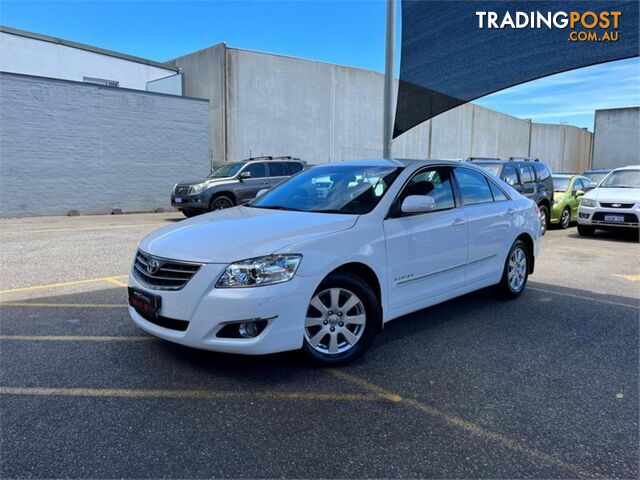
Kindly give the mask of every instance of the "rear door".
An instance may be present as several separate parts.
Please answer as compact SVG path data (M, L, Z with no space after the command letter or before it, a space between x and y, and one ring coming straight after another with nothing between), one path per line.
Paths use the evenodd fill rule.
M468 225L468 261L466 275L466 285L485 282L489 279L498 279L501 274L506 256L510 234L515 216L515 212L507 195L495 184L478 171L463 167L456 167L455 172L455 177L462 199L462 203Z
M271 161L267 164L269 172L269 176L267 180L269 188L274 186L280 183L288 178L288 174L285 162L275 161Z

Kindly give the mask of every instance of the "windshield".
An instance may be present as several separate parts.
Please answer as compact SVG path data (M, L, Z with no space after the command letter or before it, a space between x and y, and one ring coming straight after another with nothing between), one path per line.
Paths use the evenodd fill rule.
M481 168L493 175L497 177L499 177L502 169L503 164L479 163L474 163L474 165L476 165Z
M389 167L355 166L346 166L333 164L315 167L292 178L248 204L249 207L327 213L362 214L370 212L378 203L400 172L401 168Z
M599 186L603 188L640 188L640 170L618 170L610 173Z
M245 164L241 162L232 163L226 164L220 167L215 170L210 174L209 174L207 178L216 178L231 177L235 175L242 167Z
M569 190L570 177L559 177L553 176L553 183L554 191L557 192L565 192Z
M590 173L585 175L589 180L592 184L597 184L604 178L608 175L608 172L604 172L602 173Z

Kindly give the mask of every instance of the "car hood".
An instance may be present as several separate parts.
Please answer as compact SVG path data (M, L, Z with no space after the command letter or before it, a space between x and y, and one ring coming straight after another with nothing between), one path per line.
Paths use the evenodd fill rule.
M328 214L320 213L285 211L244 207L236 207L205 214L164 227L151 233L140 244L140 249L152 255L171 259L207 263L225 263L270 254L291 244L351 228L357 221L357 215Z
M616 202L614 201L629 203L634 203L640 201L640 188L596 188L587 193L584 197L592 200L608 202Z
M185 186L198 185L203 183L212 184L210 185L225 183L235 179L232 177L223 177L219 178L205 178L197 180L182 181L177 183L177 185Z

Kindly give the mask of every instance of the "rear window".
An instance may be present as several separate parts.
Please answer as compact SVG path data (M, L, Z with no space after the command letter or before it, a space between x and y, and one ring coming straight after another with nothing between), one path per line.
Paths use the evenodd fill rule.
M286 162L285 164L287 171L289 175L292 175L299 172L303 170L303 166L301 163L295 162Z
M269 162L269 173L271 177L287 176L288 174L284 163L282 162Z
M499 177L503 166L503 164L499 163L475 163L473 164L483 169L493 175L497 177Z
M548 179L551 175L550 171L546 165L541 163L534 163L534 167L537 175L538 177L538 181L544 181Z

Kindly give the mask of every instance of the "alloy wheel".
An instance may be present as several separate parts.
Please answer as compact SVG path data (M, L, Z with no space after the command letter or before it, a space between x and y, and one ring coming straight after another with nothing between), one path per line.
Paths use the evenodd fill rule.
M540 219L541 226L541 230L543 234L546 232L547 226L547 214L546 207L545 209L544 207L540 209L539 219Z
M211 205L211 211L229 208L233 206L232 202L228 199L224 197L219 198L215 199L214 200Z
M517 247L512 252L509 258L507 279L510 287L514 292L519 292L523 286L526 278L527 264L526 252L524 251L522 247Z
M570 224L570 218L571 214L569 209L566 209L562 211L561 224L562 228L568 228Z
M366 311L363 303L357 295L346 289L337 287L324 290L318 293L311 299L305 320L305 338L310 347L318 352L331 355L341 354L351 349L361 338L365 329L366 321Z

